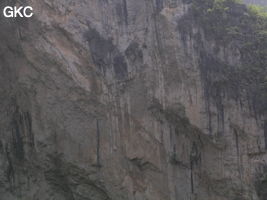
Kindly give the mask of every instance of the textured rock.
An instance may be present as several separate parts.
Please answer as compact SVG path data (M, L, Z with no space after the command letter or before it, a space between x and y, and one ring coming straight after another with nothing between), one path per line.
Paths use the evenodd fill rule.
M33 5L35 12L34 18L13 20L0 18L1 31L0 62L1 77L0 100L0 199L7 200L141 200L188 200L193 199L204 200L255 200L266 199L265 185L266 163L266 122L264 125L264 114L258 114L258 109L251 106L250 97L236 96L239 85L226 85L220 90L215 84L227 77L231 77L242 62L239 49L234 46L224 46L213 39L204 38L202 27L194 26L191 30L186 22L193 23L192 18L187 18L192 1L168 0L85 0L41 0L31 1L25 0L24 5ZM231 68L224 71L225 64Z

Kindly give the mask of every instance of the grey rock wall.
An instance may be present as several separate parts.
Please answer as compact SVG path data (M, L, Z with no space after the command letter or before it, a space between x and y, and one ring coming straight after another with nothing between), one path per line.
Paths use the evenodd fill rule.
M0 101L0 199L7 200L172 200L256 200L265 199L266 195L263 177L266 172L266 155L263 116L258 116L251 110L247 99L236 100L228 96L221 96L217 102L206 94L209 89L207 76L220 79L220 73L216 73L219 61L238 67L240 62L237 49L219 46L218 52L213 51L217 41L208 41L199 35L204 46L198 47L199 41L183 33L179 26L179 22L188 10L189 4L173 0L144 1L140 0L41 0L31 1L25 0L25 4L33 5L35 12L34 18L25 20L5 20L1 18L1 30L0 63L1 78ZM199 47L204 51L206 56L200 54ZM195 27L194 32L201 31L199 27ZM215 60L209 59L210 54Z

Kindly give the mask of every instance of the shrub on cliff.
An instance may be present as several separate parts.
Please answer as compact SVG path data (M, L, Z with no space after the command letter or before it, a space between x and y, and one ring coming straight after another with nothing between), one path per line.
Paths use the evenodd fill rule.
M241 66L235 67L223 67L230 63L223 63L221 68L224 73L227 80L223 81L224 85L218 86L227 90L226 85L231 86L238 85L236 93L245 91L246 95L249 99L250 105L254 112L260 115L267 113L267 15L266 8L253 5L247 6L238 0L192 0L191 3L188 14L180 21L179 26L182 35L191 35L191 37L197 37L193 33L193 26L198 27L202 30L206 41L215 41L218 46L224 47L231 46L237 49L240 53L240 58ZM219 85L211 80L207 81L214 87ZM202 55L206 54L203 49L199 48ZM201 46L202 39L198 38L199 46ZM229 78L229 74L235 74L234 78ZM217 89L213 87L213 91ZM213 56L209 54L208 56Z

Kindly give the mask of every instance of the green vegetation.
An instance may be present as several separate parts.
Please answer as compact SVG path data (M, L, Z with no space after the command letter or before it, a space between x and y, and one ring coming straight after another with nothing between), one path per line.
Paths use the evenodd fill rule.
M211 76L207 78L207 74L212 74L209 72L205 72L207 80L207 85L213 85L213 91L221 90L222 92L226 92L232 89L231 93L237 93L240 98L244 92L250 103L254 112L260 115L267 113L267 9L264 7L252 5L248 6L242 4L242 1L236 0L192 0L192 5L187 16L184 17L180 22L179 29L183 35L191 35L191 37L196 38L200 46L202 46L203 40L201 33L193 34L193 26L198 27L203 30L205 41L215 41L218 48L223 47L227 49L229 47L237 49L240 53L241 66L226 66L230 63L220 63L221 66L216 70L222 72L222 80L213 81ZM215 65L218 60L216 62L216 56L210 54L203 49L200 49L202 57L210 57L205 60L209 60L209 65ZM202 64L207 66L207 63ZM215 63L212 64L210 60ZM215 69L207 69L211 70Z
M220 39L224 42L229 40L236 39L240 40L253 35L254 35L256 39L259 35L261 39L263 33L264 34L267 30L267 15L266 8L260 6L252 5L248 6L248 8L238 0L194 0L192 7L192 11L196 20L202 25L207 33L212 34L216 39ZM232 37L236 36L236 38Z
M229 10L229 6L228 8L227 3L233 3L240 4L243 2L240 0L233 0L229 1L225 0L214 0L214 2L211 2L211 6L212 5L210 9L209 7L207 11L210 12L225 12Z
M267 7L264 7L256 5L249 5L248 7L251 14L255 15L253 16L258 16L259 18L263 18L267 19Z

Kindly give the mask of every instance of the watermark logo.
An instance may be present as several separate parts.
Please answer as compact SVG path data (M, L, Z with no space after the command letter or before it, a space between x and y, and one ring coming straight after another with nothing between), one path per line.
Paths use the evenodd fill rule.
M24 18L22 17L28 18L32 17L34 15L33 10L34 9L30 6L23 7L23 6L18 7L14 6L15 7L7 6L6 6L3 11L3 15L7 18L15 18L19 17Z

